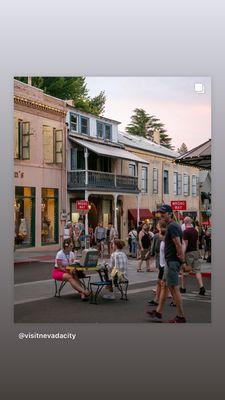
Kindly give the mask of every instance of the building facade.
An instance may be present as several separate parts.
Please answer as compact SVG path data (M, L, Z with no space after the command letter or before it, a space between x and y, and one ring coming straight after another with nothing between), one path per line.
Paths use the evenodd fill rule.
M26 247L34 250L45 249L51 249L58 248L61 241L66 217L66 199L67 195L66 184L66 166L64 152L65 148L66 128L65 122L66 108L64 101L44 94L42 90L15 80L14 85L14 174L15 192L14 211L15 233L15 248L18 249Z
M140 190L139 199L139 214L137 211L136 202L129 196L123 203L123 218L122 222L123 230L123 237L127 237L127 233L133 226L137 224L137 220L147 220L153 224L157 219L157 210L162 203L171 204L171 201L179 201L186 202L186 209L175 214L180 218L189 215L195 218L199 218L199 192L198 187L199 171L197 168L175 164L174 161L177 157L177 153L149 140L126 133L119 132L119 142L123 144L128 151L139 157L148 161L148 165L141 165L138 170L134 162L124 162L124 173L138 177L138 186Z
M77 110L72 106L68 104L67 124L68 128L67 141L67 165L68 173L67 177L68 199L68 207L72 221L76 222L80 216L76 209L76 200L88 200L90 209L86 221L86 234L88 231L88 227L95 228L100 220L106 227L110 221L117 229L121 237L123 229L122 225L123 205L124 199L131 199L137 205L139 191L138 184L138 177L129 174L126 168L126 161L135 162L135 164L148 165L148 161L126 150L124 145L118 141L118 128L119 122L102 117L97 117Z

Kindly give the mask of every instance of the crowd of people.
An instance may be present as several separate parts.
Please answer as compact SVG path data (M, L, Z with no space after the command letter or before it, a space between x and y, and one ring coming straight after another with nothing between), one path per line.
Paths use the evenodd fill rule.
M179 323L186 322L181 294L186 292L186 276L190 271L194 272L199 288L199 295L204 296L206 292L202 279L200 258L211 263L211 228L205 228L188 216L184 218L183 224L174 221L172 208L165 204L159 210L161 217L155 229L151 228L147 222L139 222L137 227L130 230L128 238L129 256L137 260L137 272L143 272L142 266L145 262L147 272L151 271L150 262L154 261L154 267L158 272L157 286L154 298L149 300L147 313L152 321L162 321L162 314L167 296L172 298L170 305L176 307L177 313L174 319L168 322ZM78 291L83 300L91 294L82 286L77 273L73 274L69 272L66 267L77 258L79 249L83 249L85 245L85 230L83 220L79 219L74 225L70 220L65 227L63 249L57 253L53 275L53 279L68 281L74 289ZM93 232L89 227L90 246L96 246L102 260L107 249L109 260L108 264L110 272L114 268L121 272L125 280L128 280L128 258L124 250L126 246L124 241L118 239L118 233L113 224L109 223L106 229L101 220ZM113 285L108 287L110 293L104 297L114 298ZM155 309L150 308L155 305Z

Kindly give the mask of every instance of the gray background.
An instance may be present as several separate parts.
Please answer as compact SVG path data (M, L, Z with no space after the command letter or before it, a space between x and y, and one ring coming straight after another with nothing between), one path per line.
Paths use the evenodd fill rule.
M134 3L130 1L88 1L78 2L65 0L61 2L40 0L36 3L23 0L16 2L8 0L1 9L0 25L1 57L1 72L0 76L1 102L0 161L1 165L0 202L1 221L0 226L1 259L0 300L1 360L3 367L1 371L3 399L20 398L60 399L78 395L105 398L121 398L121 388L125 389L122 397L144 399L154 395L158 398L199 398L224 397L224 336L225 324L224 301L225 276L224 259L225 252L224 239L224 210L225 188L224 174L225 160L224 154L225 144L225 106L224 9L221 1L160 1L156 2L140 0ZM212 76L213 190L213 291L212 324L176 326L151 324L147 325L23 325L13 324L13 157L13 75L51 75L155 75L162 76L203 75ZM78 333L77 342L19 341L16 334L20 332L45 332L69 331Z

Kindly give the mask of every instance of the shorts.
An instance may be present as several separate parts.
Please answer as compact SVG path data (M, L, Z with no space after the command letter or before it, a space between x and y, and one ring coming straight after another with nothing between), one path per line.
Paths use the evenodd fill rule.
M145 249L141 251L141 260L146 260L150 259L150 250L149 249Z
M192 267L193 272L198 273L202 272L201 271L201 268L199 258L199 252L197 251L191 251L187 253L186 254L186 263Z
M57 268L54 268L52 274L52 278L59 281L63 281L63 275L66 273L62 271Z
M180 262L178 261L167 261L167 265L164 268L164 277L163 279L168 287L174 286L178 286L179 282L179 274L181 266Z
M158 279L159 280L163 280L164 271L164 267L160 267L159 265Z

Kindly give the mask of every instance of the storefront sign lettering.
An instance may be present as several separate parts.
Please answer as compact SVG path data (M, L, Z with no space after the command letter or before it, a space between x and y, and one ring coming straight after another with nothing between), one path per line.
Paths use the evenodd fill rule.
M17 178L24 178L24 172L19 171L15 171L17 172L14 172L14 177Z
M186 206L186 201L182 200L183 201L171 201L171 208L175 211L182 211L187 209Z

